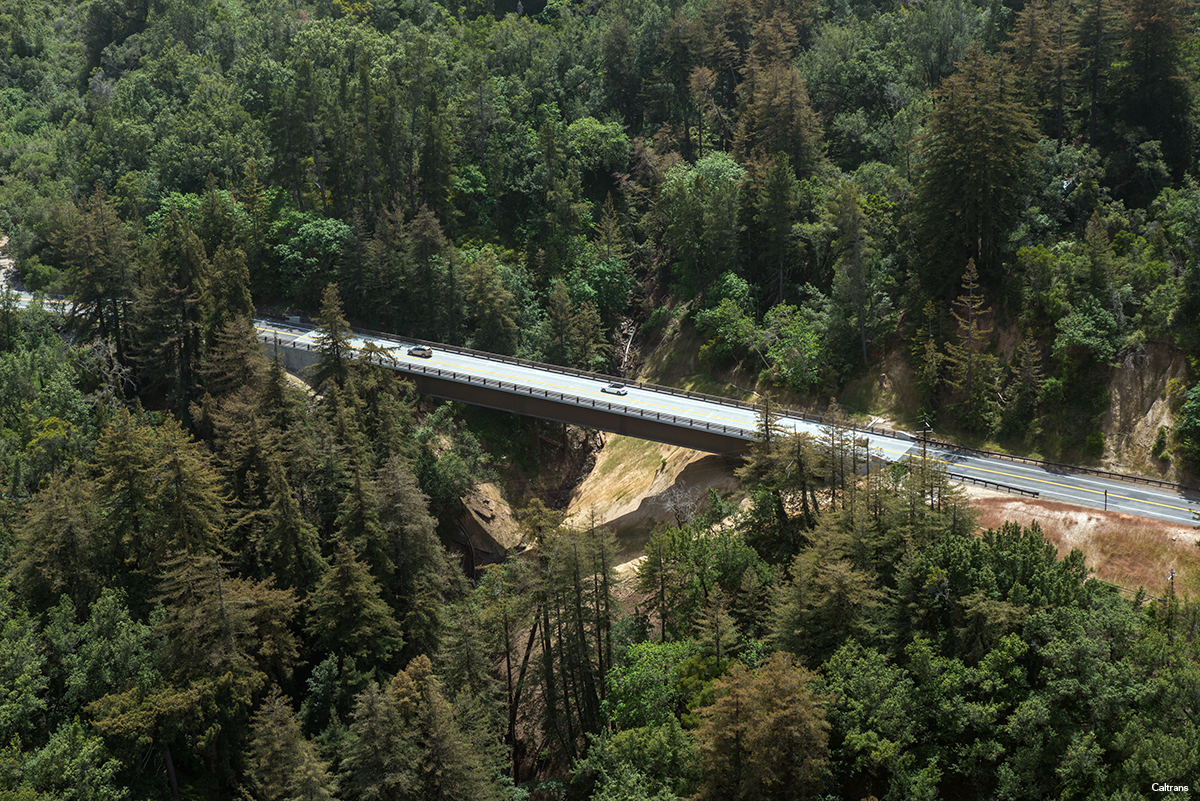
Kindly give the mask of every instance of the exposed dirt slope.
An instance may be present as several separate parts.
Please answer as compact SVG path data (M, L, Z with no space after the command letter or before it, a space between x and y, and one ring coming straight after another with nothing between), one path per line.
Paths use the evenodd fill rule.
M603 525L616 533L626 559L639 555L654 521L676 522L678 516L685 515L689 506L705 503L709 487L722 494L737 490L739 485L733 473L736 463L724 457L683 448L616 435L605 434L603 447L596 456L596 465L573 492L568 507L569 520L576 525Z
M1143 585L1150 594L1159 594L1165 589L1172 567L1177 572L1176 593L1200 594L1200 533L1192 528L1124 514L1047 501L1021 499L971 488L972 501L980 514L980 525L984 528L1000 527L1007 520L1027 525L1035 521L1041 526L1048 540L1055 544L1061 557L1076 547L1083 552L1086 563L1096 577L1132 590Z

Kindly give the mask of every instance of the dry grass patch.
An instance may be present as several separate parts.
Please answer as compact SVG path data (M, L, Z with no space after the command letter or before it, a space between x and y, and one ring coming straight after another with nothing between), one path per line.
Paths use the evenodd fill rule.
M1171 569L1176 570L1176 593L1200 596L1200 550L1197 546L1197 531L1188 527L1115 512L1109 512L1047 501L1031 501L1000 497L976 497L972 501L980 513L980 526L995 529L1008 520L1024 525L1037 522L1062 556L1076 547L1082 551L1087 565L1097 578L1132 589L1141 586L1153 594L1161 593L1166 587Z

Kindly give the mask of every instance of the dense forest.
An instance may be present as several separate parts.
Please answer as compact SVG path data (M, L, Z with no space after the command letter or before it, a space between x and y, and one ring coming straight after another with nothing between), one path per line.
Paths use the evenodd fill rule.
M527 548L481 571L447 545L463 496L495 475L494 446L453 407L420 400L378 352L351 354L350 324L610 372L628 347L676 324L697 332L700 362L715 375L739 365L765 390L825 399L888 352L902 351L914 370L924 413L954 431L1081 458L1102 454L1107 370L1163 345L1200 357L1200 188L1197 184L1197 9L1179 0L923 0L623 0L431 3L420 0L7 0L0 8L0 226L23 286L50 296L23 308L6 292L0 311L0 799L441 799L1144 798L1152 786L1200 782L1200 606L1169 591L1157 598L1091 580L1078 551L1061 560L1036 527L978 531L967 501L930 465L875 465L831 405L822 437L790 436L764 410L756 448L740 472L747 499L709 497L653 531L635 576L614 570L622 545L598 525L568 525L556 505L535 499L517 511ZM320 362L301 387L257 341L250 319L256 308L310 315L317 323ZM1200 464L1200 384L1172 388L1177 420L1155 454L1184 466ZM537 425L504 419L510 450L531 452Z

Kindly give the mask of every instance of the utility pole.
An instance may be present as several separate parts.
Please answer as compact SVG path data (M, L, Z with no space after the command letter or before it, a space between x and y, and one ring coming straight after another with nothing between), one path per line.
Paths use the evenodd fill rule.
M932 507L933 499L933 488L929 479L929 465L927 451L928 440L932 429L928 417L928 413L922 412L922 474L923 488L930 493L929 503Z
M1169 594L1165 600L1166 606L1166 626L1169 633L1172 629L1174 609L1176 602L1174 583L1176 572L1171 566L1169 577Z

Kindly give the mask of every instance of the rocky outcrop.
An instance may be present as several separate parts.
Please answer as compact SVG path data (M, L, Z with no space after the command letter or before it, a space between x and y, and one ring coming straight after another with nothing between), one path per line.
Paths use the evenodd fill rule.
M1156 456L1153 451L1160 427L1169 430L1172 425L1172 389L1181 385L1187 369L1183 351L1167 343L1149 343L1142 352L1128 355L1121 365L1113 370L1109 385L1111 402L1100 423L1106 442L1106 460L1132 469L1160 474L1172 474L1174 470L1168 459Z

